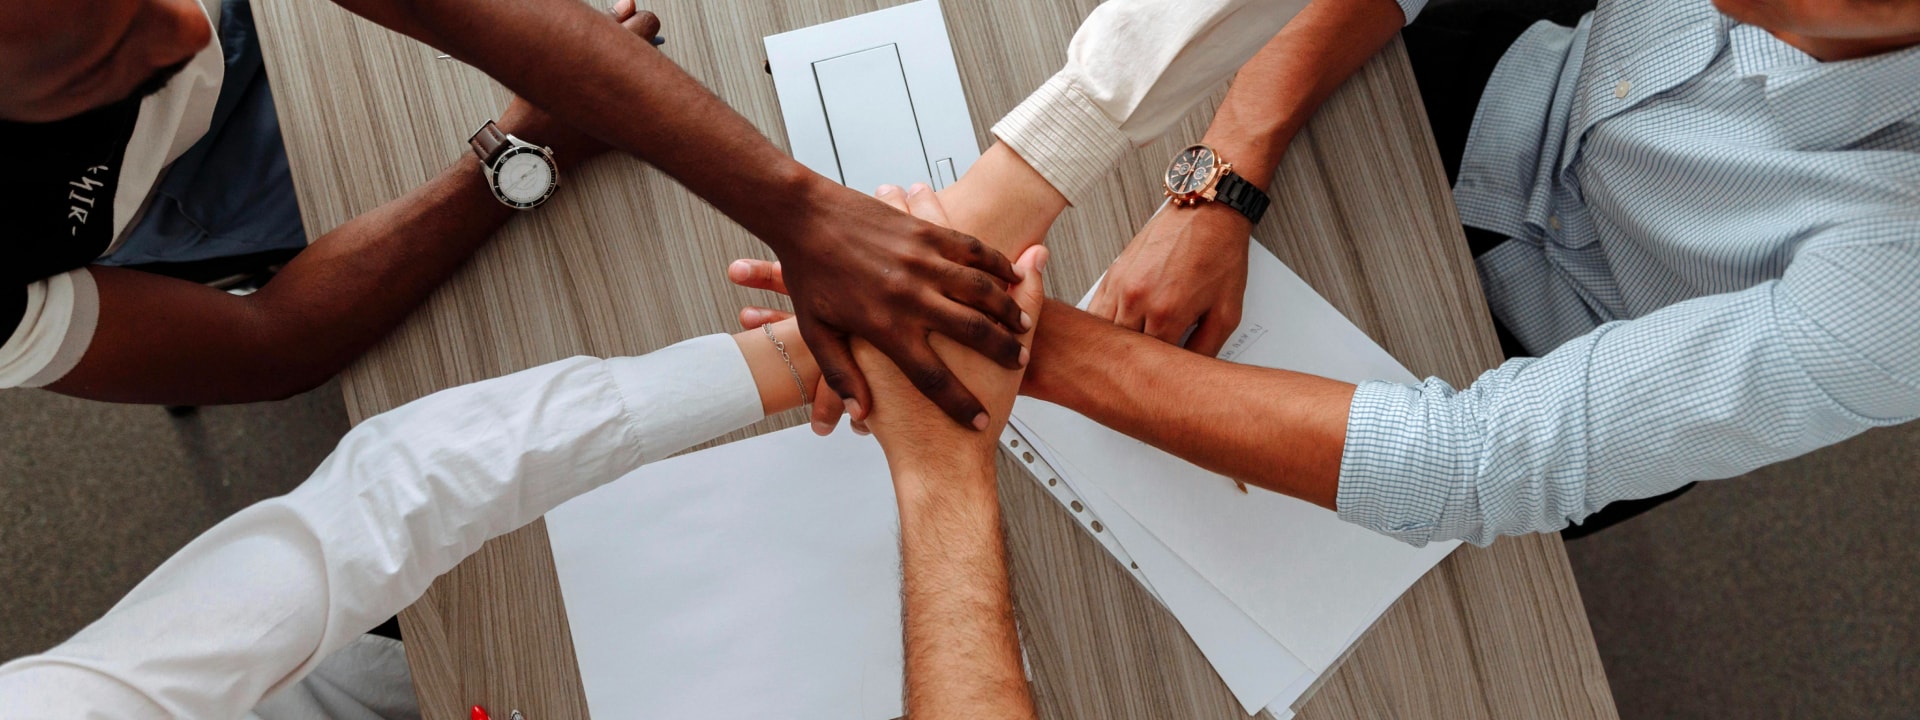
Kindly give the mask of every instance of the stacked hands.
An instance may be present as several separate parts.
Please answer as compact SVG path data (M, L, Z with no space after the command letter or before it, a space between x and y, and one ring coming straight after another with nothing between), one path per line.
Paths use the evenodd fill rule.
M969 343L964 344L942 332L904 334L900 347L920 362L912 372L895 363L893 355L861 338L849 343L851 355L873 402L842 401L825 372L814 392L813 429L823 435L830 433L845 413L854 432L876 434L891 462L902 460L909 448L916 457L950 452L944 461L970 463L989 455L999 431L1005 425L1027 366L1034 332L1045 298L1041 275L1049 253L1043 246L1033 245L1006 267L1010 285L971 267L944 271L967 279L976 302L967 306L1006 304L993 317L1013 320L1022 331L1017 336L979 315L952 321ZM875 196L887 206L942 228L952 225L938 194L920 183L911 187L881 186ZM782 262L742 259L728 267L729 280L741 286L794 295ZM749 330L794 318L792 313L758 306L741 309L739 320ZM945 414L961 420L944 403L937 405L932 398L962 396L981 405L963 427L938 416ZM968 237L982 255L1005 262L997 252ZM993 347L992 357L975 352L982 344ZM923 342L927 354L918 355Z
M1012 394L998 401L985 396L989 368L1013 373L1013 388L1029 355L1021 334L1031 332L1038 309L1009 295L1008 286L1024 286L1023 275L1032 265L1017 265L977 239L947 227L947 217L931 189L884 187L874 199L828 182L811 189L828 197L813 206L831 208L821 222L798 222L779 239L765 233L780 262L741 261L730 273L736 282L789 295L796 310L796 325L822 375L818 388L812 390L814 429L825 435L844 413L864 432L877 395L871 373L884 368L889 384L917 389L899 402L922 409L936 408L959 424L984 432L1005 421ZM498 123L519 135L542 139L559 157L583 160L605 153L610 146L515 97ZM661 28L653 13L637 10L632 0L619 0L609 11L613 18L642 39L651 40ZM750 330L777 317L764 308L741 313ZM1035 304L1041 296L1037 284L1033 286Z

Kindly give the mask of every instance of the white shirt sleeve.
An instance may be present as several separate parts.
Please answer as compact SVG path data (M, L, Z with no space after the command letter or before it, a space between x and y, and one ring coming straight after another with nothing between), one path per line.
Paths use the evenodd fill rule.
M1065 66L992 128L994 132L1069 200L1077 205L1087 191L1131 149L1156 139L1212 90L1233 74L1308 4L1308 0L1110 0L1097 7L1076 32L1068 48ZM1396 0L1410 20L1427 0Z
M18 325L0 346L0 388L42 387L63 377L77 364L89 346L96 329L99 308L97 287L89 271L83 268L33 282L26 286L27 298L25 311Z
M0 707L8 718L238 718L269 694L298 680L327 656L417 599L434 580L491 538L521 527L560 503L651 462L761 418L760 400L745 361L730 336L696 338L639 358L564 360L500 378L437 393L366 421L350 432L308 480L290 494L253 505L212 528L165 562L107 614L59 647L0 666Z

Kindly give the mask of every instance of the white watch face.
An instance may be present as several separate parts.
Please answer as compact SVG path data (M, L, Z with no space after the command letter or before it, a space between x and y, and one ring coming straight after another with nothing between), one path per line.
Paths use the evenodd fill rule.
M495 170L495 184L500 194L511 203L526 206L536 204L548 194L554 182L553 168L545 157L536 151L524 149L510 153L499 162Z

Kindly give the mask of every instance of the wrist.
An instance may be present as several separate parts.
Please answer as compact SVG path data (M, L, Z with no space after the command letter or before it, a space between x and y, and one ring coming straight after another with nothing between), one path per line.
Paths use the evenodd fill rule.
M989 447L985 452L956 454L941 458L923 454L896 464L893 478L897 501L904 515L921 508L947 508L957 503L980 502L997 504L997 471L994 461L995 451Z
M799 406L812 399L804 393L817 387L819 372L809 348L801 338L795 321L789 320L734 334L733 338L748 366L761 399L764 414L769 415ZM771 329L773 338L767 337Z
M790 158L781 157L755 184L765 189L753 194L764 200L758 211L732 217L760 240L779 257L785 258L809 237L811 228L843 221L835 218L837 206L851 190L811 170Z
M1083 345L1094 340L1088 329L1112 324L1057 299L1048 298L1041 315L1046 319L1037 325L1032 342L1029 364L1024 374L1020 394L1059 405L1067 405L1062 399L1064 393L1075 383L1077 367L1086 363L1096 351Z
M1245 214L1218 201L1209 201L1183 206L1171 203L1161 212L1174 214L1168 219L1182 219L1203 224L1201 228L1207 231L1187 234L1185 242L1196 242L1211 246L1223 251L1238 248L1243 251L1247 248L1246 238L1251 235L1254 224Z
M1276 120L1276 125L1256 133L1230 133L1209 131L1200 142L1214 148L1223 159L1232 164L1232 172L1263 190L1269 188L1293 136L1298 128L1291 120Z

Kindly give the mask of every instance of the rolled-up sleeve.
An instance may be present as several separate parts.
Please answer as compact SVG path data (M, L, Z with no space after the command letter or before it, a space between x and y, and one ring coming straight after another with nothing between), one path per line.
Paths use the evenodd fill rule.
M352 430L308 480L290 494L253 505L218 524L164 563L106 615L57 648L0 665L0 703L9 718L237 718L267 695L299 679L336 650L417 599L429 584L491 538L521 527L562 502L641 466L760 418L761 405L750 371L731 337L718 335L688 341L639 358L566 360L432 395L368 420Z
M1680 302L1634 320L1608 323L1540 358L1510 360L1459 391L1436 379L1412 387L1378 382L1361 385L1351 405L1337 501L1340 517L1413 544L1456 538L1484 545L1504 534L1556 531L1614 501L1659 495L1687 482L1731 477L1844 440L1871 428L1908 422L1920 412L1920 218L1857 222L1808 241L1781 278L1737 292Z
M82 268L25 284L17 303L17 318L6 340L0 344L0 388L42 387L60 379L75 367L90 345L96 330L99 306L97 287L89 271Z
M1111 0L1094 9L1070 41L1064 67L993 127L993 133L1018 153L1070 201L1076 203L1128 150L1157 138L1207 94L1236 71L1306 5L1308 0Z

